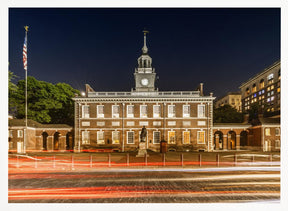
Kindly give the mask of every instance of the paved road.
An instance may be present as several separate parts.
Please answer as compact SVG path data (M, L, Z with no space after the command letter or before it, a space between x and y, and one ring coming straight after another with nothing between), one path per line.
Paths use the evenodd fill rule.
M142 169L112 169L103 171L85 172L62 172L30 173L18 172L9 174L9 202L18 203L28 202L29 203L55 203L134 203L198 203L219 202L223 203L232 202L279 201L280 199L280 167L255 167L239 168L226 168L188 169L178 168L162 169L158 168Z

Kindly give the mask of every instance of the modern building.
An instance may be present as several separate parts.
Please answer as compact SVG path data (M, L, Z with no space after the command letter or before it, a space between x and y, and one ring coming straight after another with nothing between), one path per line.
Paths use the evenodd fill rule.
M259 113L263 113L268 116L280 117L280 100L281 86L280 88L281 80L281 63L282 62L278 61L273 64L245 82L241 84L240 89L241 89L242 103L242 111L246 111L250 109L253 104L259 106Z
M208 96L203 96L203 83L200 84L200 90L194 91L159 91L155 86L156 71L152 66L152 59L149 55L146 43L146 37L147 31L144 31L144 45L142 49L142 54L138 59L138 66L134 71L135 87L129 92L96 92L88 85L86 85L86 96L72 98L75 102L75 150L103 148L108 148L120 151L133 151L137 150L139 143L141 129L145 126L147 130L146 148L155 151L160 151L160 140L167 140L168 150L192 150L213 151L213 141L213 102L214 98L212 93Z
M224 96L220 97L215 103L215 107L218 108L224 105L229 105L236 109L237 109L238 112L241 112L242 110L241 96L241 92L229 92Z

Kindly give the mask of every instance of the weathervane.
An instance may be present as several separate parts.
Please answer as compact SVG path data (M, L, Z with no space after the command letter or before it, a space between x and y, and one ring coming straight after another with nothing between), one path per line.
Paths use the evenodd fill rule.
M144 34L145 37L148 32L149 34L149 31L144 28L143 32Z
M28 31L29 26L24 26L24 27L26 31L27 33Z

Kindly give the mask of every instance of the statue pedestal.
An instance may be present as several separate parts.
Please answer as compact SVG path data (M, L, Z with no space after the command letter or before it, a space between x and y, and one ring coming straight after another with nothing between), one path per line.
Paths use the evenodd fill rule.
M140 141L139 146L138 155L137 153L136 157L145 157L145 153L148 158L149 154L148 156L146 148L146 143L145 142L141 142Z

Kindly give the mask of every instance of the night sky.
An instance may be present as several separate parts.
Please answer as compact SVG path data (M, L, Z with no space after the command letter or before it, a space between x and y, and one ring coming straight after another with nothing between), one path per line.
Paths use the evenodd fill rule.
M147 37L148 52L152 59L152 65L155 69L159 79L156 84L160 91L175 90L195 90L200 82L204 82L204 91L207 96L212 91L217 98L230 91L238 91L241 84L276 61L280 59L280 9L243 9L239 8L235 9L207 9L114 9L110 8L104 9L58 9L38 8L30 9L14 8L9 10L9 69L21 79L25 77L22 60L22 51L25 33L23 26L29 25L28 40L28 75L52 83L64 82L83 92L87 82L96 91L130 91L134 84L134 71L143 46L143 29L145 28L150 31Z

